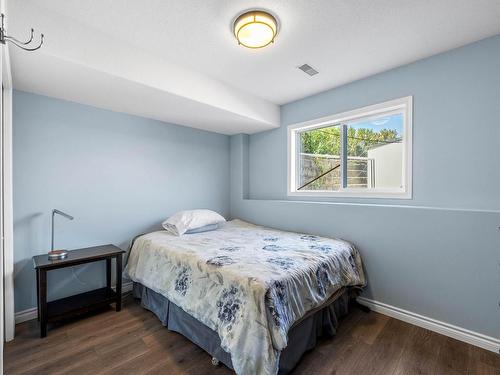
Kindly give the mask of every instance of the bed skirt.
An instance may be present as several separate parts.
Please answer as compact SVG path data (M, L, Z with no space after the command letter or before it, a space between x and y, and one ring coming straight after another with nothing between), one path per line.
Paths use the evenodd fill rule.
M155 292L139 283L133 283L133 296L141 300L141 305L154 313L165 327L172 331L178 332L224 364L229 368L233 369L230 354L221 348L218 334L160 294ZM279 374L287 374L293 370L305 352L314 348L319 337L333 337L337 331L339 318L347 315L349 308L349 293L347 290L328 306L323 308L291 328L288 335L288 346L280 353Z

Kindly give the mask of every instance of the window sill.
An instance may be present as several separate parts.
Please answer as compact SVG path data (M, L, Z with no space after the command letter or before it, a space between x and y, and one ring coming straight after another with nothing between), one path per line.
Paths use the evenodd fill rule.
M383 190L368 192L364 191L364 192L348 190L333 192L335 191L288 191L286 196L297 197L338 198L353 198L376 199L393 199L412 200L412 193L409 191L383 191Z

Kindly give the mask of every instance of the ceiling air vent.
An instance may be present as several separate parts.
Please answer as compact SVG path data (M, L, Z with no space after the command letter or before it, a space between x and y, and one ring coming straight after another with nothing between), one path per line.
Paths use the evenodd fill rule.
M304 65L297 67L301 70L310 76L312 76L318 74L319 72L309 65L307 64L302 64Z

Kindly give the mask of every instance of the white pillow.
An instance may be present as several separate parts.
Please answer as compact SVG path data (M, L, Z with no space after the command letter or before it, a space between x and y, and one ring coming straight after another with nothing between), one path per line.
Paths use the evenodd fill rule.
M186 231L194 229L213 224L218 224L226 221L220 214L213 211L205 209L199 209L197 210L187 210L178 212L162 223L162 226L169 232L175 235L179 236L183 235Z
M218 229L218 224L212 224L204 226L197 228L188 230L183 234L193 234L202 233L210 231L214 231L214 230Z

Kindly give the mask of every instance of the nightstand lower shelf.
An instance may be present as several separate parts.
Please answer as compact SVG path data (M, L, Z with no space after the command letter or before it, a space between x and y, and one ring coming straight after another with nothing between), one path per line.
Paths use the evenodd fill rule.
M106 287L94 290L52 301L47 303L47 318L48 322L52 322L72 316L81 314L104 307L114 302L117 302L117 295L113 289Z

